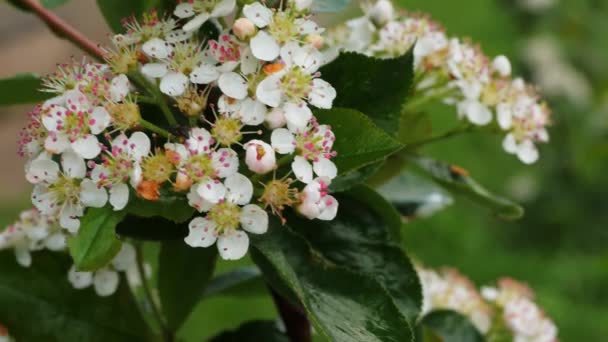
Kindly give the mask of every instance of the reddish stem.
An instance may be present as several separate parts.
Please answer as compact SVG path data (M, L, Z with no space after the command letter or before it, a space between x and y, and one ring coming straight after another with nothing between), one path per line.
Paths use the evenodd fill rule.
M101 47L96 43L91 40L55 14L43 6L36 0L21 0L21 3L28 8L45 23L50 29L71 42L92 56L102 61L105 53Z
M312 342L311 325L305 313L300 309L294 306L286 299L271 288L271 293L281 317L285 325L288 337L291 342Z

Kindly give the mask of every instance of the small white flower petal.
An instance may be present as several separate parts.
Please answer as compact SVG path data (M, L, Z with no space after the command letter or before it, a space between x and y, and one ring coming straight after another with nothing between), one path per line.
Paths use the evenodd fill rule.
M238 74L234 72L222 73L218 80L218 85L221 91L226 95L230 97L235 99L240 100L244 99L247 95L247 90L248 86L246 81L243 77Z
M45 243L45 247L50 250L53 251L63 251L67 247L67 243L66 238L64 234L58 232L53 234L46 238Z
M152 78L160 78L164 76L168 73L168 68L166 64L158 63L148 63L144 65L143 65L141 69L141 72L146 76Z
M320 177L325 177L330 179L334 179L337 175L337 168L334 163L330 160L326 158L321 157L318 161L313 162L313 169L315 174Z
M212 155L212 164L216 172L218 177L223 178L229 177L234 174L238 171L239 163L239 159L237 153L233 150L229 148L222 148L215 151Z
M249 169L254 172L260 174L265 174L275 169L276 165L276 158L274 149L268 144L260 140L251 140L245 144L246 155L245 162Z
M149 137L145 133L141 132L134 132L128 140L130 153L131 157L135 160L139 160L146 156L150 153L151 146L151 142Z
M184 25L182 29L187 32L193 31L198 29L199 28L209 19L210 15L211 14L205 12L196 16L187 23Z
M174 72L170 72L162 77L160 84L160 90L165 94L171 96L179 96L183 94L186 90L189 81L187 76L181 73Z
M66 229L71 233L75 234L79 230L80 224L79 216L82 214L79 209L72 206L64 206L60 212L60 226Z
M92 207L99 208L104 207L108 200L108 195L105 189L99 187L96 183L89 179L84 179L81 184L80 199L83 205L87 207Z
M172 46L163 40L158 38L152 38L142 45L142 51L147 55L154 58L160 59L164 59L168 58L171 54L173 50Z
M92 285L93 281L93 273L89 272L81 272L77 271L75 266L72 266L68 273L68 279L69 281L75 289L83 289L88 287Z
M211 17L217 18L220 17L227 16L232 13L236 5L236 0L221 0L220 2L216 4L212 12L211 13Z
M327 109L331 109L333 104L333 100L335 99L337 94L335 89L327 82L319 78L315 78L312 83L311 91L308 98L310 104L318 108Z
M32 262L32 258L30 252L28 248L21 248L17 247L14 251L17 262L23 267L30 267Z
M237 173L225 179L224 184L226 188L226 200L232 203L239 205L245 205L249 203L253 195L253 186L250 180L245 176L241 174Z
M313 179L313 169L310 163L304 158L300 156L296 156L293 161L291 166L294 173L297 179L306 184L310 183Z
M526 140L517 146L517 156L523 163L528 164L532 164L536 162L539 158L539 154L538 150L534 144L531 140Z
M273 14L271 10L266 7L259 2L255 2L252 4L243 6L243 14L257 26L257 27L262 28L266 26L271 22Z
M509 153L513 154L517 153L517 143L515 137L512 133L508 133L503 140L502 145L504 150Z
M209 202L205 200L198 194L197 189L196 187L191 187L189 192L187 195L188 202L190 206L196 209L199 213L202 212L206 212L210 210L213 206L214 204Z
M68 137L63 134L59 133L57 134L52 134L48 136L45 140L44 146L47 151L54 154L58 154L64 152L70 148L70 143Z
M33 184L44 183L49 184L53 183L57 180L59 173L59 165L55 162L51 160L47 159L36 159L29 164L26 171L26 178L29 182Z
M63 172L65 175L71 178L76 178L80 179L85 177L87 169L85 161L79 156L72 152L64 152L61 157L61 164Z
M250 204L243 207L241 211L240 222L241 226L245 231L256 234L262 234L266 232L268 228L268 224L269 220L267 212L258 206L253 204Z
M118 271L126 271L133 266L136 262L136 253L135 249L132 244L127 243L123 243L120 252L116 255L112 261L112 266Z
M90 130L92 134L97 135L103 132L111 123L112 119L110 115L107 110L103 107L95 107L90 115L89 120L89 124Z
M197 154L209 153L212 140L211 134L206 129L202 128L193 128L190 133L189 137L186 142L187 149L193 154Z
M75 112L87 112L90 108L89 102L84 94L78 90L70 90L65 93L65 98L66 106L70 111Z
M338 209L338 201L334 197L330 195L326 195L322 200L322 208L319 214L316 218L320 220L331 221L336 217Z
M114 102L120 102L124 100L129 93L130 89L130 84L129 80L126 75L122 74L113 78L111 82L110 91L110 99Z
M243 124L248 125L255 126L259 125L263 123L266 116L267 108L264 104L259 101L249 98L245 98L241 103L238 114L239 118Z
M218 203L225 198L226 190L225 186L221 182L217 180L210 179L202 183L197 186L197 191L199 195L205 200L209 202L214 204Z
M259 31L250 41L250 45L252 53L255 57L263 61L271 61L275 59L279 56L280 51L280 47L276 40L265 31Z
M271 142L272 146L275 150L277 152L281 154L290 154L295 151L296 143L294 135L287 129L283 128L279 128L272 131L271 137Z
M302 102L298 104L292 103L288 103L283 107L288 127L290 131L295 132L304 132L310 120L313 116L312 112L306 104Z
M189 232L188 236L184 239L185 243L192 247L208 247L214 244L217 240L216 227L215 223L205 218L199 217L195 217L189 224Z
M186 18L190 17L194 15L194 12L192 4L188 2L184 2L177 5L173 13L176 17L181 18Z
M96 136L90 134L78 139L71 144L72 149L81 157L85 159L94 159L99 155L101 151L101 147L99 142Z
M259 83L256 89L256 96L259 101L271 107L277 107L280 105L282 96L282 91L280 83L281 75L279 74L274 74L269 76L263 80Z
M128 202L129 198L129 189L126 184L122 183L123 184L117 184L113 186L109 189L109 201L115 211L121 210L125 208Z
M190 82L197 84L208 84L215 81L219 78L220 74L216 67L212 65L208 64L204 64L194 69L190 74Z
M238 230L229 232L222 235L218 238L217 245L218 250L221 257L225 260L236 260L240 259L245 256L247 252L249 244L249 240L248 236L245 232Z
M119 276L117 272L109 269L102 269L98 270L94 273L93 280L94 287L96 292L99 296L104 297L110 296L115 293L118 287L119 283Z

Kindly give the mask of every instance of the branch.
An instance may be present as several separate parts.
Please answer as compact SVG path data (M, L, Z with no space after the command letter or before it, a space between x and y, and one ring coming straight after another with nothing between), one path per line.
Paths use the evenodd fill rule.
M312 342L311 326L306 314L302 312L299 308L295 307L284 298L272 289L270 289L273 299L286 328L287 334L291 342Z
M105 54L102 48L96 43L91 40L55 14L40 4L38 0L21 0L22 5L29 9L38 17L55 33L71 42L87 53L99 60L103 60Z

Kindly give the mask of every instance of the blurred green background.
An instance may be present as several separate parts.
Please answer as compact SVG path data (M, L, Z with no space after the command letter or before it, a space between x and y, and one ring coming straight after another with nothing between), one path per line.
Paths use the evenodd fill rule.
M474 134L442 142L424 149L431 155L464 167L480 182L492 190L518 200L527 209L525 218L516 222L501 222L489 212L462 199L457 199L454 205L429 218L416 220L404 227L406 248L414 257L428 266L454 266L480 285L508 275L527 283L536 291L538 302L557 323L562 341L604 341L608 335L608 249L608 200L608 43L608 0L563 0L543 10L527 10L514 0L400 0L403 7L410 11L424 11L443 24L451 36L472 37L488 55L506 54L513 60L515 73L545 84L542 88L554 112L554 126L551 130L551 143L541 147L541 160L533 166L525 166L501 150L501 137ZM252 290L249 296L212 298L201 304L181 333L191 340L199 340L250 319L276 317L276 312L269 297ZM1 196L0 223L8 224L15 218L19 210L27 206L26 188L24 184L11 192L11 196ZM434 119L434 129L439 132L452 126L455 113L449 108L436 106L429 109ZM105 28L97 13L92 19L74 16L74 21L102 41ZM4 160L16 161L2 166L2 174L18 173L0 186L8 185L18 179L22 161L17 161L13 151L2 151ZM95 11L93 1L79 1L60 11L69 19L78 5L89 11ZM2 135L10 141L17 137L17 125L7 125ZM20 107L9 110L16 115L2 119L5 127L7 122L22 122L17 113L28 109ZM15 69L5 62L1 76L32 69ZM237 267L235 263L221 263L221 271ZM2 16L14 15L32 21L31 17L14 11ZM4 48L14 40L7 34L1 41ZM151 261L156 250L150 248ZM14 44L28 44L23 39ZM65 52L55 57L65 57Z

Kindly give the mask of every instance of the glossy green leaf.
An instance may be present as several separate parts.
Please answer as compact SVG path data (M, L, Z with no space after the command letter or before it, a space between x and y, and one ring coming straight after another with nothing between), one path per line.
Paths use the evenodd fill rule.
M385 164L385 160L382 160L363 167L359 169L356 169L341 175L336 178L332 180L330 188L332 192L343 192L349 190L359 184L365 182L376 174Z
M137 216L146 218L161 217L165 219L170 220L176 223L182 223L188 221L193 216L195 209L188 205L188 202L185 195L176 193L164 188L162 188L160 192L161 195L159 201L151 201L145 200L133 194L126 209L128 213Z
M313 6L312 8L313 12L325 13L338 12L346 8L349 4L351 0L317 0L313 2Z
M428 113L420 112L415 113L403 112L401 115L398 136L399 140L402 144L407 145L428 139L432 133L432 123Z
M40 102L52 97L52 94L38 91L41 87L41 79L37 76L33 74L20 74L10 78L0 80L0 105L11 105L33 103Z
M337 195L340 206L339 214L333 221L310 224L308 220L289 217L288 226L295 232L306 239L312 248L330 262L374 279L388 292L401 313L413 326L418 316L422 301L422 291L418 277L410 260L396 242L402 224L399 214L379 195L369 188L362 186L355 188L346 195Z
M81 219L79 232L72 238L68 242L70 252L79 271L93 271L106 265L117 255L123 243L117 237L115 229L118 224L124 217L124 212L116 212L111 207L107 206L102 208L89 208Z
M45 7L51 9L58 7L66 3L71 0L40 0L40 3ZM30 10L26 7L22 5L20 0L8 0L9 3L18 8L22 10L28 11Z
M124 28L122 25L122 19L132 16L139 18L142 13L152 10L152 9L161 7L163 1L157 0L97 0L98 6L111 29L116 33L120 33L124 32Z
M421 322L423 329L427 329L430 331L425 334L425 341L436 339L437 341L448 342L482 342L486 340L470 321L468 318L454 311L446 310L436 310L424 316Z
M424 174L451 192L465 197L473 201L478 204L493 210L498 217L507 220L515 220L521 218L524 213L523 208L515 202L492 193L486 189L469 176L467 172L458 167L451 165L447 163L429 158L414 156L409 156L408 160L420 170Z
M213 246L209 248L193 248L189 246L182 240L163 242L159 256L159 282L158 287L163 310L170 329L177 331L188 317L201 298L214 272L217 253L217 249Z
M320 110L314 111L319 123L331 125L333 131L336 137L333 147L338 154L333 160L336 164L341 175L360 168L383 160L403 147L400 143L374 124L367 116L355 110L342 108L334 108L330 110Z
M323 79L330 83L336 90L338 95L334 103L335 107L353 108L369 116L379 127L392 134L398 132L402 107L411 90L413 79L413 52L411 51L400 57L392 59L379 59L349 52L341 54L337 59L320 69Z
M73 289L67 278L71 263L70 258L64 254L41 252L33 254L33 265L26 269L17 264L11 251L2 251L0 255L0 267L2 274L0 278L0 322L6 325L11 334L18 341L106 342L111 341L122 342L149 341L149 331L142 318L124 278L116 293L109 297L99 297L92 288L81 290Z
M142 217L131 215L127 215L125 219L118 224L116 231L118 235L146 241L181 240L188 234L188 221L178 224L161 217Z
M277 322L271 321L251 321L243 324L236 329L222 333L212 338L209 342L239 342L248 341L271 342L289 342L289 339L286 334L278 329Z
M255 267L243 267L235 270L223 273L218 275L211 280L205 290L204 296L209 297L217 295L240 296L246 296L248 295L255 296L266 291L266 287L262 280L260 270Z

